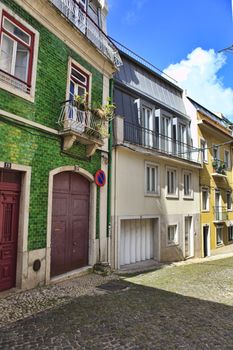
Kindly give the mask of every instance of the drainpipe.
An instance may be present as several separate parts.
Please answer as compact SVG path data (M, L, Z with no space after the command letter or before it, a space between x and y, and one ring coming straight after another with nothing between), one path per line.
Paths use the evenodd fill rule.
M112 179L112 173L111 175L112 169L112 154L113 134L113 122L112 119L109 123L109 133L108 148L109 152L108 163L108 179L107 200L107 259L110 264L110 240L112 228L111 227L111 199L112 183L111 185ZM109 93L110 103L113 103L113 79L110 79L109 84Z

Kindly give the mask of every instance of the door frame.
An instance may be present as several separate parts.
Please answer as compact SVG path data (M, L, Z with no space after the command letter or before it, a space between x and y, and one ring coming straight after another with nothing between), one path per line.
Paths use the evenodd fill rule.
M202 224L202 234L201 232L202 238L202 255L204 258L204 239L203 235L204 231L204 227L208 227L207 245L207 257L210 256L211 256L210 247L210 224L208 223L204 223L206 224Z
M20 289L24 288L24 283L28 276L28 256L27 258L28 250L28 234L29 212L30 193L31 175L31 167L13 163L11 163L11 168L5 170L10 170L17 171L21 172L21 192L19 206L19 211L18 234L17 252L16 265L16 288ZM5 163L0 161L0 168L4 170L5 169L4 165Z
M148 215L140 215L142 216L136 215L132 215L130 216L119 216L117 222L117 234L115 234L114 250L115 250L115 265L117 269L120 269L120 259L121 261L120 255L121 235L121 222L122 220L141 219L154 219L156 228L154 230L154 236L156 233L156 229L157 231L157 237L155 237L157 240L158 245L159 246L155 247L156 251L156 255L157 261L160 261L160 216Z
M184 232L183 230L184 236L184 258L185 256L185 218L190 218L191 220L191 222L189 232L190 245L189 250L190 255L186 258L189 258L194 257L194 238L193 221L193 216L191 215L185 215L184 218L184 224L183 222L184 228Z
M47 233L46 256L46 266L45 279L46 283L49 283L51 279L50 273L51 265L51 245L52 223L53 187L53 180L54 176L62 172L74 172L86 178L90 183L90 190L89 213L89 232L88 255L88 265L93 266L96 261L96 239L95 235L96 231L96 212L97 190L96 185L94 181L94 176L90 173L84 169L77 166L64 166L51 170L49 173L48 198L47 224ZM70 275L69 271L66 275Z

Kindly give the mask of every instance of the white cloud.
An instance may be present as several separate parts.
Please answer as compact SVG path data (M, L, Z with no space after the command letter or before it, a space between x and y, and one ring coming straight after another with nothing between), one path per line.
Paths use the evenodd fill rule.
M199 47L188 54L186 59L183 60L178 63L169 65L163 72L167 74L176 80L182 87L187 90L188 95L201 104L212 111L219 112L230 118L233 118L233 89L225 87L222 81L222 78L218 76L220 69L224 66L226 59L223 53L217 53L212 49L206 51Z

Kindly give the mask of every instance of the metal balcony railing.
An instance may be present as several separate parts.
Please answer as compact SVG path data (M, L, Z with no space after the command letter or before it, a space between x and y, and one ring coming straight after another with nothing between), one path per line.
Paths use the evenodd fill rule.
M213 172L217 174L224 175L226 174L225 169L227 168L227 164L224 161L214 158L212 162Z
M159 133L134 124L128 122L124 122L124 141L150 149L153 149L160 152L187 160L195 162L200 163L198 150L192 146L175 139L169 137Z
M73 100L67 100L62 105L61 112L59 118L58 123L61 129L61 132L65 133L68 132L72 132L79 135L84 135L97 140L102 141L104 137L103 132L103 128L106 129L105 121L101 119L96 117L91 111L84 111L77 108Z
M226 207L220 206L215 206L213 207L214 211L214 215L215 221L224 221L228 219L228 215Z
M121 66L122 62L118 50L114 44L109 38L102 30L87 13L79 4L76 0L48 0L74 25L74 26L88 38L96 47L99 51L109 59L110 59L113 64L117 67Z

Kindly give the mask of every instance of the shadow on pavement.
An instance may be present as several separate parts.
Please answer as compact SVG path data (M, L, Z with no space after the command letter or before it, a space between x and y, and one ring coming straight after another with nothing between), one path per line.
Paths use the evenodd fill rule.
M112 292L99 292L94 296L84 296L77 298L62 306L43 312L0 329L0 349L99 349L173 349L220 349L232 349L233 331L233 308L225 305L184 296L158 289L134 284L124 281L117 282L128 288Z

